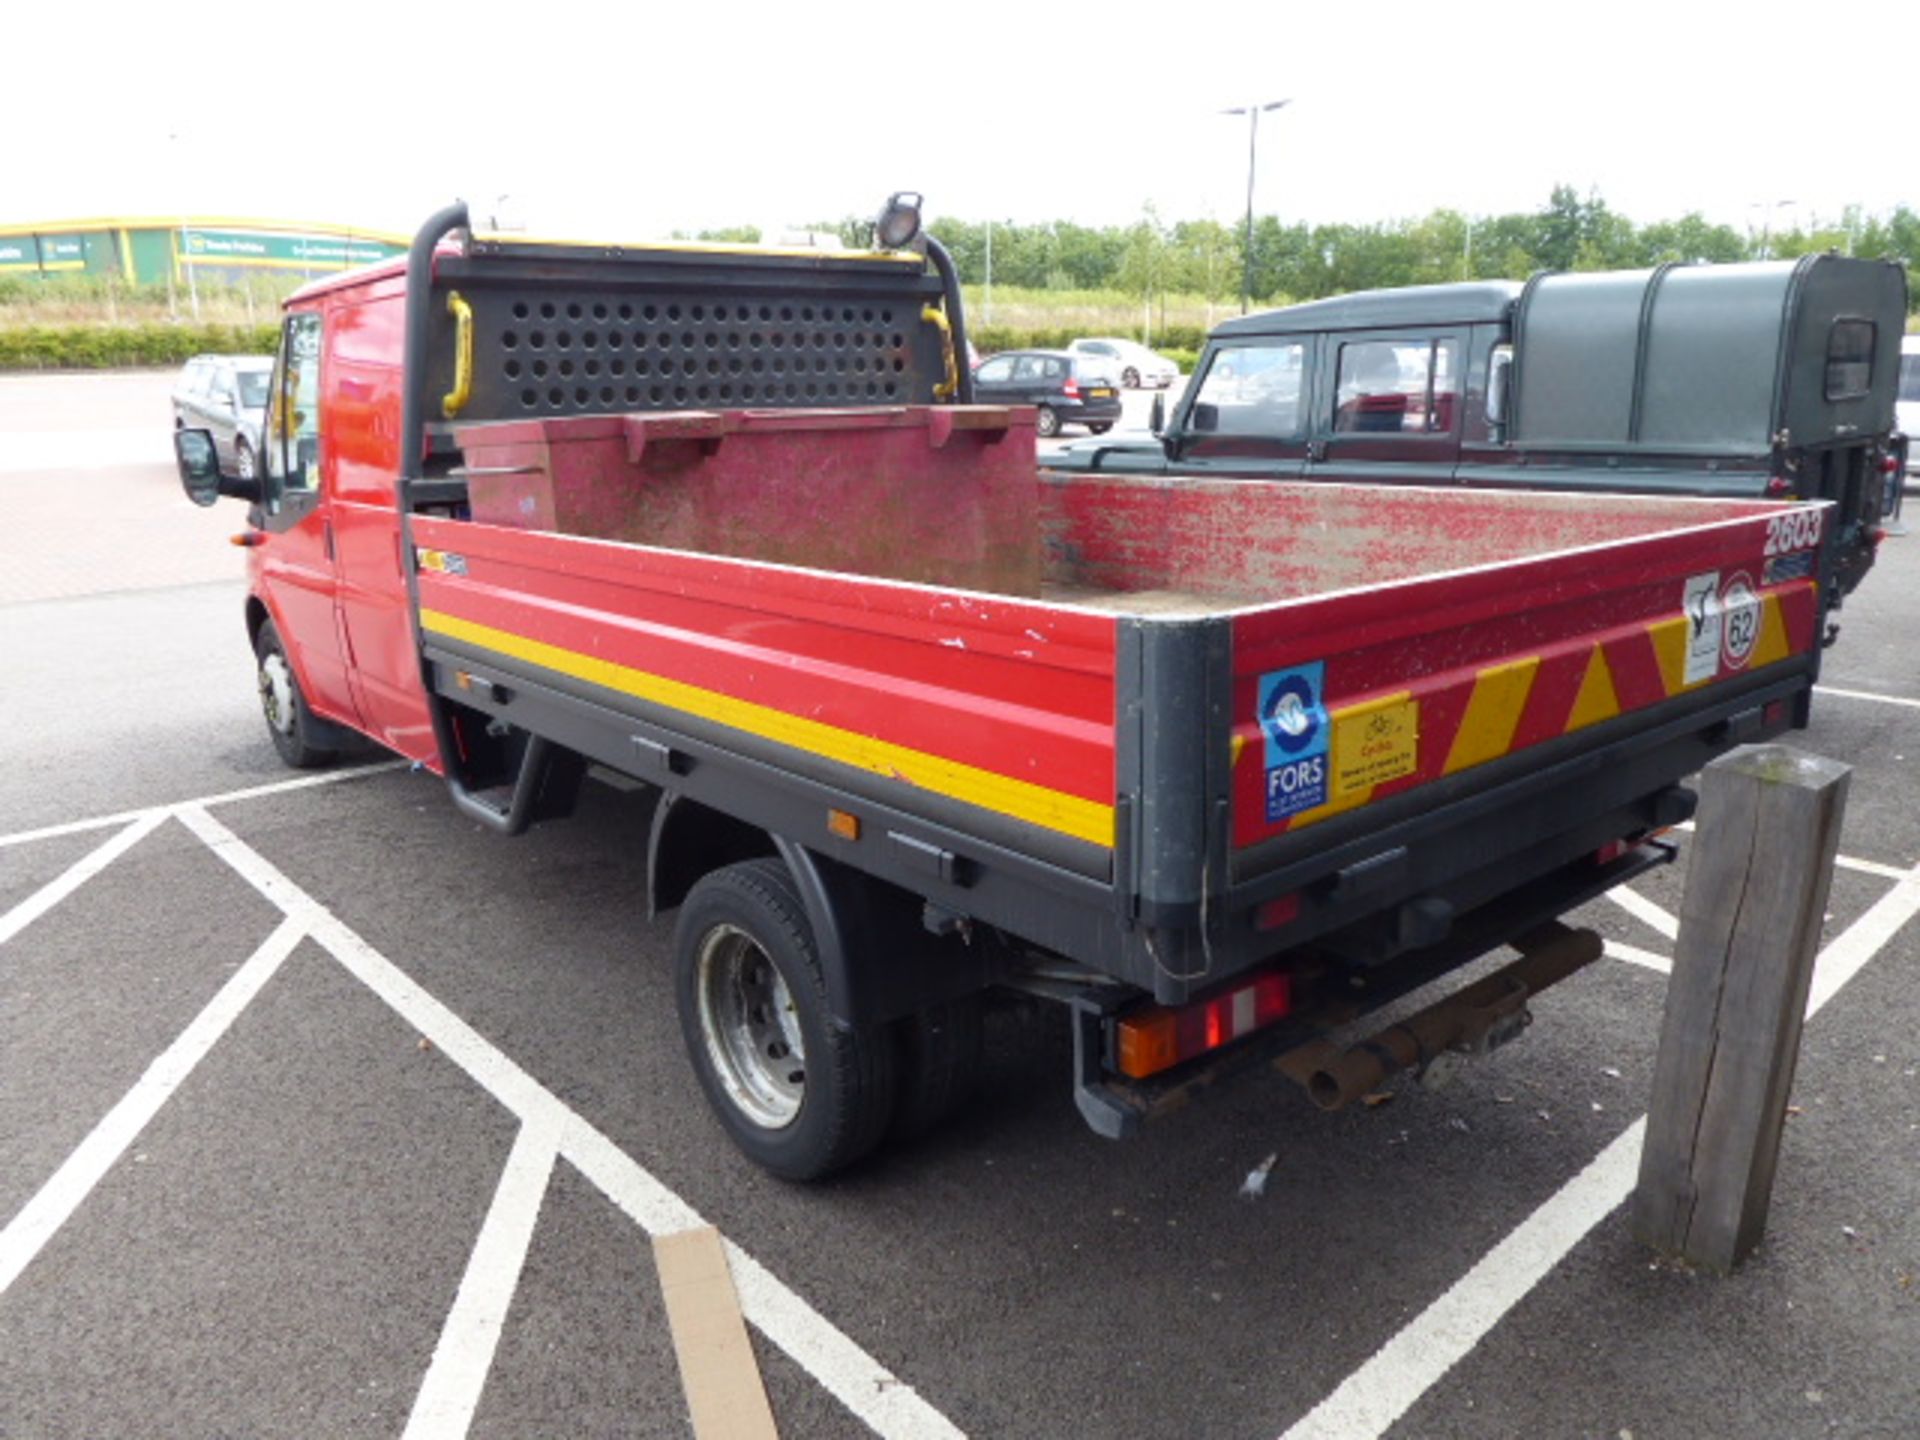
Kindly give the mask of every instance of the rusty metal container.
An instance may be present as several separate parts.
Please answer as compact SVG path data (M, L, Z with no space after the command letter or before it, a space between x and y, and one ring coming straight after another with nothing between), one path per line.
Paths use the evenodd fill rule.
M999 405L795 411L753 410L655 412L472 423L455 427L463 453L473 521L1010 595L1037 596L1041 584L1040 503L1033 410Z

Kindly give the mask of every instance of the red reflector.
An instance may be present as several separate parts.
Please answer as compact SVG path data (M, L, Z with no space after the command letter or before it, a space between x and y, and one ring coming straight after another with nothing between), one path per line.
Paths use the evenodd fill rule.
M1264 931L1276 929L1298 918L1301 907L1300 895L1296 892L1259 904L1254 913L1254 928Z
M1115 1030L1118 1069L1130 1078L1144 1078L1193 1057L1221 1047L1288 1015L1290 1008L1290 982L1285 974L1266 974L1210 999L1179 1007L1145 1005L1117 1020Z
M1594 854L1594 860L1597 865L1604 866L1619 858L1627 849L1626 841L1616 840L1600 847Z
M1774 476L1769 478L1766 489L1768 495L1776 497L1789 495L1792 490L1792 482L1784 476Z
M1768 703L1763 709L1763 725L1769 728L1785 725L1788 720L1788 703L1782 699L1777 699Z
M1879 468L1882 474L1893 474L1899 469L1899 462L1896 456L1888 455L1882 457Z

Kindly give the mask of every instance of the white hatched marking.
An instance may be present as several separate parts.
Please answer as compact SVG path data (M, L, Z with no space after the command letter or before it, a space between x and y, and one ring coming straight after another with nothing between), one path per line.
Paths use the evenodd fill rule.
M558 1151L552 1133L523 1121L414 1404L404 1434L407 1440L434 1440L436 1436L465 1435L477 1408L524 1265Z
M426 1039L536 1132L553 1134L560 1156L573 1164L650 1234L709 1224L693 1208L277 869L220 823L202 812L183 819L237 872L277 906L303 908L313 938ZM738 1246L728 1241L729 1259L746 1318L877 1434L907 1440L960 1440L963 1432Z
M165 812L151 812L136 817L118 833L77 861L59 876L0 916L0 944L5 944L111 864L154 830L166 817Z
M1394 1424L1551 1272L1573 1247L1627 1199L1636 1183L1646 1120L1642 1115L1572 1179L1290 1429L1281 1440L1373 1440ZM1920 869L1916 867L1848 927L1818 956L1806 1012L1809 1019L1920 911Z
M1606 938L1604 942L1604 953L1608 956L1652 970L1665 975L1671 972L1671 958L1632 945Z
M0 1233L0 1295L4 1293L65 1222L280 967L305 934L304 916L290 912L178 1037L152 1064Z
M161 817L190 808L204 808L347 781L389 772L410 765L404 759L363 766L338 769L235 790L185 801L142 808L0 836L0 848L99 829L153 817Z
M1626 885L1619 885L1606 892L1606 898L1670 940L1677 939L1679 927L1677 918L1660 906L1642 896Z
M1920 709L1920 700L1871 692L1866 692L1820 685L1815 687L1815 693L1841 698L1879 703L1909 708Z

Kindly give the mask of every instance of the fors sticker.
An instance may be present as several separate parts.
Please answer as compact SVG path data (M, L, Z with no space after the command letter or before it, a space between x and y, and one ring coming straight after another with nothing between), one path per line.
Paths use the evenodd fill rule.
M1265 748L1266 816L1270 824L1327 802L1329 725L1324 703L1324 661L1263 674L1259 679L1257 716Z

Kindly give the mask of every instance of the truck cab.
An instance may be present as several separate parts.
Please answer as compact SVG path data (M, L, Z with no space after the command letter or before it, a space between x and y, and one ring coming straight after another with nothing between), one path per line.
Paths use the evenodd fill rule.
M1157 441L1079 444L1051 462L1064 469L1129 473L1836 501L1834 598L1853 589L1869 567L1895 497L1894 404L1907 295L1904 272L1895 264L1818 254L1795 261L1577 274L1364 292L1234 319L1219 325Z

